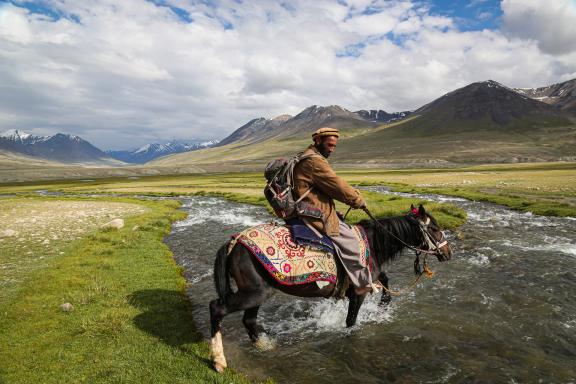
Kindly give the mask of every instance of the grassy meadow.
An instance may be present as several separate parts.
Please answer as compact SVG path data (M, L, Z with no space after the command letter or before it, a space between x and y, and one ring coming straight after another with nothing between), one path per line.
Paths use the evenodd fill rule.
M242 383L247 381L242 375L229 370L218 376L210 367L208 346L194 325L190 309L192 304L184 293L185 282L173 260L171 252L162 241L173 221L184 218L177 201L169 200L153 201L138 199L138 195L168 196L189 195L213 195L244 203L266 205L262 192L264 181L261 173L221 173L189 175L134 177L0 184L0 217L2 221L0 246L0 382L18 383L43 382L184 382ZM576 216L576 163L547 163L487 166L452 169L376 170L338 170L339 174L355 185L387 185L398 191L438 193L503 204L514 209L548 215ZM379 217L405 213L410 205L424 201L362 191L372 212ZM444 228L456 228L466 221L466 213L453 205L423 202ZM120 230L102 228L102 223L121 216L127 224ZM352 211L348 221L353 222L367 218L362 211ZM66 313L59 307L64 303L72 303L74 310ZM59 196L38 196L38 190L59 193Z
M2 284L8 283L7 292L3 286L0 301L0 383L120 382L141 383L248 383L244 377L231 371L217 375L210 367L208 345L195 328L191 314L191 303L184 293L185 282L162 238L169 232L172 221L184 218L177 201L147 201L124 198L45 198L17 197L0 200L0 214L9 214L13 219L6 224L14 228L18 219L22 225L18 233L3 239L0 257L0 275ZM125 225L122 229L100 228L111 217L125 218ZM85 222L69 215L77 212L88 212ZM71 303L74 309L66 312L60 308L63 303Z

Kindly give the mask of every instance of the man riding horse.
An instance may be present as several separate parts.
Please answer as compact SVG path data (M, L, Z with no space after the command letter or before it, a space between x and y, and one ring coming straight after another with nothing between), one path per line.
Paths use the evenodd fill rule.
M414 250L416 254L435 255L440 262L451 258L451 250L437 222L421 205L417 208L412 207L407 214L388 218L376 219L366 210L371 220L363 220L354 228L340 221L335 210L334 199L344 202L354 208L362 208L366 205L359 192L335 174L326 159L335 149L338 139L338 130L331 128L321 128L313 134L314 143L303 154L293 170L294 191L299 203L305 202L298 210L300 217L310 229L327 234L333 241L336 255L342 262L355 289L345 290L349 301L346 324L349 328L354 325L367 292L372 291L372 284L377 282L388 289L388 279L384 270L385 264L395 259L407 248ZM214 282L218 297L209 303L211 333L211 351L214 368L221 373L227 366L222 340L221 327L224 316L239 311L245 311L242 320L251 340L258 345L262 340L263 328L258 325L257 318L260 306L278 290L292 296L332 298L337 283L336 268L331 255L322 253L322 257L299 264L311 248L294 243L287 227L273 223L258 225L236 234L217 251L214 267ZM360 254L361 240L353 233L355 229L362 233L370 244L370 252L363 253L372 270L362 266ZM421 277L419 255L414 262L414 272ZM381 304L387 304L391 298L387 289L381 300ZM235 282L236 290L231 283L232 278ZM424 272L427 263L424 257ZM318 284L319 280L329 284Z
M334 172L327 159L336 148L339 137L338 129L326 127L317 130L312 136L314 142L303 152L301 161L297 163L294 169L294 191L297 198L321 210L322 214L320 218L300 213L300 217L306 225L320 236L319 232L328 235L334 244L337 255L348 274L350 281L354 286L357 294L361 295L372 291L373 286L369 268L360 263L360 249L359 242L362 241L351 227L340 219L335 208L334 199L348 205L353 208L365 208L366 204L359 191L353 188L343 179Z

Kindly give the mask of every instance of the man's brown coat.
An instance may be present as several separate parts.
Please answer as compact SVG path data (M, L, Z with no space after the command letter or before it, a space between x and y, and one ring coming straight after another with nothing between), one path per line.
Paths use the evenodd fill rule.
M342 202L354 208L359 208L364 205L364 201L358 190L354 189L343 179L337 176L325 157L321 155L313 145L310 145L302 155L314 154L315 155L301 161L295 166L294 173L294 184L296 197L302 196L311 186L313 188L303 201L321 209L323 213L323 219L310 218L305 219L316 229L332 237L339 235L339 220L336 213L334 199Z

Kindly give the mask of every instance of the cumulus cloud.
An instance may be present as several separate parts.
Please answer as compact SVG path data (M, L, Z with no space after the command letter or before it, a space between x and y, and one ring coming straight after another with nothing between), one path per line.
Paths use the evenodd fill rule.
M509 20L522 9L510 0L502 2L506 31L459 31L453 18L432 14L424 2L387 0L312 1L296 0L289 2L256 0L240 4L236 1L154 0L43 0L40 4L53 12L48 15L31 11L18 1L0 6L0 131L17 127L40 134L63 132L77 134L104 148L124 148L169 138L222 138L252 118L298 112L312 104L326 105L337 104L352 110L374 108L396 111L414 109L455 88L476 81L490 78L512 86L536 86L564 80L576 73L576 62L568 53L558 56L544 45L542 36L525 35ZM565 41L561 52L570 52L569 43Z
M563 54L576 52L576 0L556 0L552 1L530 0L503 0L501 5L503 12L503 23L504 31L513 36L536 41L543 51L552 54Z

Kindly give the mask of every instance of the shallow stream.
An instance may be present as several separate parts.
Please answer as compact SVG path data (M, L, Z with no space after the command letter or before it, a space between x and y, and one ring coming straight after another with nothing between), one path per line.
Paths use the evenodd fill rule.
M444 263L432 262L431 267L436 273L432 279L423 279L413 291L401 297L394 297L387 309L377 307L378 296L369 297L361 309L357 325L350 329L345 328L347 301L295 298L279 293L262 306L258 319L278 346L273 351L259 352L251 345L241 322L241 313L227 316L223 324L224 349L230 366L256 379L270 377L282 383L575 383L576 376L576 219L544 217L515 212L499 206L443 196L401 194L410 197L452 202L467 211L469 221L454 233L447 233L454 250L453 259ZM172 234L166 239L190 284L188 291L194 306L194 318L198 329L209 337L208 302L216 297L213 286L212 269L216 250L232 234L253 225L274 220L263 208L235 203L212 197L182 198L188 218L174 225ZM406 253L387 269L392 288L401 288L413 282L412 253ZM385 188L372 186L371 190L388 193Z

